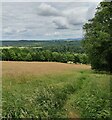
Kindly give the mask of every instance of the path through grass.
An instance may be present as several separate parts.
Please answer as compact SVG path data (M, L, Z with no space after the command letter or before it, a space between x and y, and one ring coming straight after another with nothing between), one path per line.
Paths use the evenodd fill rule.
M110 75L104 74L100 74L96 73L88 68L84 67L80 67L76 69L76 67L68 67L68 64L67 66L69 69L64 70L64 69L58 72L47 73L39 75L40 74L27 74L27 72L23 74L19 74L17 71L17 75L12 75L14 74L10 72L12 71L6 72L8 67L4 65L3 76L3 117L11 118L9 117L18 118L75 118L73 117L82 118L109 118L110 116ZM16 68L17 70L22 68ZM32 67L32 71L33 73L33 69ZM34 73L36 73L35 70Z

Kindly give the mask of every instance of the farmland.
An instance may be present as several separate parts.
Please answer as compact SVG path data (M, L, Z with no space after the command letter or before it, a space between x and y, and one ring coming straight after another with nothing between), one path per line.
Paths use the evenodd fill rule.
M68 4L46 2L41 4L29 3L28 4L22 3L12 3L4 2L3 7L3 36L2 45L0 48L0 64L2 64L2 76L2 96L2 117L8 119L27 118L31 118L33 119L38 118L39 120L46 119L54 119L58 120L60 118L68 119L73 118L84 118L84 120L89 119L101 119L110 120L112 117L112 105L111 101L112 89L112 45L111 22L112 18L111 14L112 8L112 1L105 2L105 1L100 2L96 1L93 6L93 2L89 2L79 3L76 4L72 2Z
M2 62L2 87L3 91L2 96L2 106L2 113L3 117L12 118L68 118L110 118L110 79L111 75L104 73L98 73L94 71L93 71L89 65L73 64L62 63L54 62L20 62L4 61L6 62Z

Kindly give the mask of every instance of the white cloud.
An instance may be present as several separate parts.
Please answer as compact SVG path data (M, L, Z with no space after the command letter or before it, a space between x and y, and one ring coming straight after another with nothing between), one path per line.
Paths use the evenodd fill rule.
M23 29L19 29L15 32L22 34L21 33L27 32L29 30L24 28Z
M2 2L100 2L104 0L15 0L17 1L13 0L2 0ZM111 0L107 0L109 1Z
M10 28L11 27L7 27L3 29L2 28L3 33L8 34L12 34L12 32L15 32L14 29Z
M56 24L54 25L56 25L58 29L66 29L70 27L70 24L75 25L84 23L86 20L85 15L87 12L87 8L85 7L86 8L77 7L73 9L70 9L70 8L66 10L67 9L61 10L59 11L57 7L57 9L54 7L50 5L43 3L39 6L38 13L38 14L44 16L44 17L53 16L54 18L52 22ZM80 12L77 12L78 11Z
M87 8L85 7L76 7L78 8L69 9L64 11L63 13L66 18L67 18L69 23L74 25L78 25L82 23L86 22L86 20Z
M48 4L44 3L43 3L38 7L38 11L39 15L48 16L59 16L60 14L60 12L55 8Z
M2 15L3 23L2 21L3 33L3 39L51 39L68 38L82 37L82 24L86 22L87 19L91 18L94 13L95 8L97 4L95 3L78 3L73 2L65 3L64 2L60 3L35 3L31 2L31 3L26 2L28 3L23 2L19 3L14 2L10 3L7 2L2 4Z
M19 34L19 35L24 33L29 31L27 30L29 29L22 28L18 28L18 29L10 27L7 27L3 29L3 35L4 33L9 35L14 34Z
M90 7L90 5L88 6L78 6L74 7L72 6L72 8L68 7L67 9L65 8L61 10L57 10L59 9L52 6L47 3L42 3L39 7L39 12L38 10L39 15L41 15L45 17L51 16L54 17L53 21L51 22L56 23L54 24L58 27L56 28L62 29L66 29L73 26L70 25L83 25L86 21L87 23L87 20L92 18L94 16L94 12L96 7L96 4L93 3ZM73 4L69 4L71 5Z
M95 5L94 3L90 5L87 12L87 19L90 19L94 17L96 10L96 3Z
M52 33L47 33L44 35L49 36L55 36L60 35L60 32L50 32Z
M62 17L57 17L59 18L56 18L53 20L53 24L54 22L57 27L57 29L65 29L69 28L69 24L66 18Z

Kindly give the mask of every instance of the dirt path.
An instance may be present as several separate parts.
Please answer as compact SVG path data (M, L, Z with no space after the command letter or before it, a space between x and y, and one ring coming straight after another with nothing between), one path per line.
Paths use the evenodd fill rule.
M68 118L72 119L76 119L80 120L79 117L79 116L76 112L72 111L71 110L68 114Z

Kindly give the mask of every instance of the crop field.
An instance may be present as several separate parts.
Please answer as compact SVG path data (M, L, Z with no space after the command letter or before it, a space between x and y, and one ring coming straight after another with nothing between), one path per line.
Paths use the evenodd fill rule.
M93 71L89 65L73 64L62 63L52 62L16 62L8 61L6 62L2 62L2 116L5 118L40 118L38 119L45 118L68 118L66 119L73 118L110 118L110 79L111 75L104 73L100 73Z

